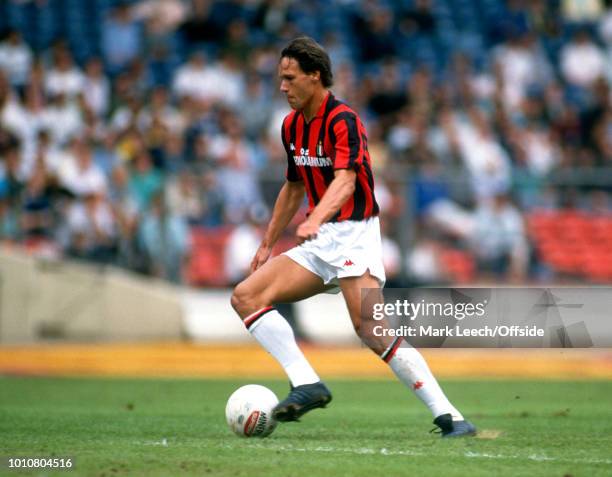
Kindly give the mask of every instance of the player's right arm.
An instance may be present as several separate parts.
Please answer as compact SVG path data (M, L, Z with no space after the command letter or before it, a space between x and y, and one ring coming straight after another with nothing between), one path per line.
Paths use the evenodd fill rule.
M269 259L273 247L279 239L281 234L299 209L303 201L305 192L305 188L302 181L293 181L287 180L281 189L277 198L273 211L271 219L261 244L258 249L251 263L251 273L258 269Z
M287 157L287 162L286 181L278 195L273 211L271 219L262 242L251 263L251 273L258 269L269 259L273 247L279 239L281 234L300 208L305 194L305 187L300 174L295 164L292 151L293 147L290 143L289 133L290 125L296 117L294 112L288 115L283 121L281 129L281 138Z

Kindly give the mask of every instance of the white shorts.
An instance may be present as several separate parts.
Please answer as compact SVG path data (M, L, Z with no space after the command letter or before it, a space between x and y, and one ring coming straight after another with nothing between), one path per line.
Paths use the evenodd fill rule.
M319 276L325 284L338 285L338 278L342 278L363 275L368 269L371 275L377 278L382 288L386 280L382 256L382 249L379 218L374 216L362 221L346 221L322 224L316 238L305 242L283 253L308 270ZM328 291L336 294L340 290L336 288Z

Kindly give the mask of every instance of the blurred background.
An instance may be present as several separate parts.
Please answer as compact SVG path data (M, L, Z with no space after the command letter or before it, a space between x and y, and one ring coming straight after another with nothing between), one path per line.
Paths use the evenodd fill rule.
M51 337L76 337L81 339L163 337L234 337L245 334L229 307L229 287L244 278L283 179L287 160L280 139L280 124L289 107L278 90L276 71L280 49L294 37L304 33L318 40L331 55L335 77L334 94L359 112L367 126L381 214L389 286L456 285L603 285L612 283L612 11L610 0L332 0L303 2L288 0L1 0L0 11L0 237L2 241L2 305L0 340L11 343ZM303 315L344 308L337 296L334 305L324 300L306 310L290 308L285 313L304 323ZM275 251L292 247L294 226L305 217L302 210ZM299 332L304 339L335 336L328 324L319 330Z

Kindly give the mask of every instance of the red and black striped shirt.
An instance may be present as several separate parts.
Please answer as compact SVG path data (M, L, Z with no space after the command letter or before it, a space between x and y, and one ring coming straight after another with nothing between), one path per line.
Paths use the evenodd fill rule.
M363 220L378 214L379 208L374 195L374 181L368 149L366 131L358 115L349 107L328 93L314 118L310 122L306 122L303 114L294 110L284 118L282 129L282 139L287 154L288 164L286 176L288 181L303 181L308 197L310 213L319 202L334 178L334 171L340 169L353 169L357 173L354 194L329 221L336 222L347 220Z

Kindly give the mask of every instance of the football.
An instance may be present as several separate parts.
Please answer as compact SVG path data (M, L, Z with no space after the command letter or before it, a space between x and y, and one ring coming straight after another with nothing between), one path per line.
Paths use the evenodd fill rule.
M228 399L225 412L227 422L231 430L236 434L242 437L265 437L271 434L278 423L272 417L272 411L279 401L274 392L264 386L251 384L243 386L236 390Z

